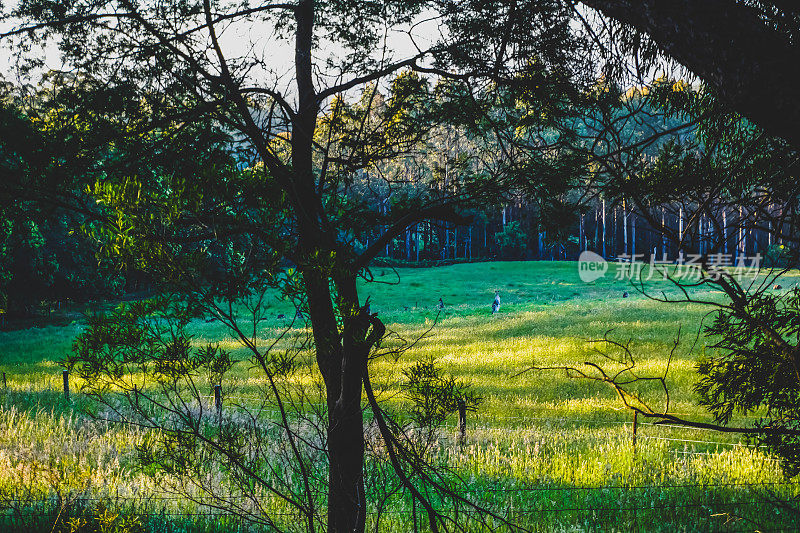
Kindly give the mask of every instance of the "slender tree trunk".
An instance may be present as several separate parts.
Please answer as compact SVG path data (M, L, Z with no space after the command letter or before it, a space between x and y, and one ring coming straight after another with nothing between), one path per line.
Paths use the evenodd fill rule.
M746 236L744 224L744 217L743 208L741 205L739 208L739 224L738 231L737 254L737 258L746 255Z
M723 249L723 253L727 255L728 253L728 238L727 221L727 217L726 210L723 206L722 213L722 231Z
M619 239L618 217L617 213L618 209L616 206L613 211L613 215L612 234L611 238L612 240L611 247L613 251L615 256L619 255L618 243Z
M627 254L629 250L628 245L628 216L627 212L626 203L623 198L622 207L623 229L623 254Z
M415 239L415 248L416 262L419 262L420 258L419 259L420 244L419 225L418 223L415 227L414 231Z
M429 252L432 238L431 224L429 222L425 224L425 230L423 234L424 236L423 244L425 249Z
M542 232L538 232L538 253L539 259L543 259L544 257L544 243L543 234Z
M759 231L756 229L757 230L753 230L752 235L753 233L753 255L757 254L759 250L758 249L759 245L758 244Z
M317 361L325 384L328 413L328 498L327 529L329 533L363 533L366 519L366 503L363 474L364 442L361 397L365 350L357 341L364 331L356 327L346 328L347 335L339 336L328 275L312 261L303 261L299 264L306 290ZM317 254L330 254L329 245L334 240L325 228L322 201L316 193L313 163L313 138L320 104L314 88L311 53L314 36L315 4L314 0L298 0L294 8L296 28L295 62L298 108L292 120L291 154L300 241L301 259L309 258ZM358 303L354 274L347 279L337 281L338 305L344 309Z
M388 199L388 198L382 200L382 213L387 216L388 210L388 205L387 207ZM386 257L390 257L390 242L387 242L385 249L385 253ZM388 225L386 225L384 232L387 228L388 230Z
M772 225L771 220L768 220L768 229L767 234L768 244L768 248L772 246Z
M606 227L606 205L604 197L602 200L602 253L603 257L607 257L606 240L607 236Z
M705 215L703 214L700 218L698 222L699 252L702 256L705 252Z
M444 224L444 246L442 255L442 259L445 260L449 258L450 252L450 234L447 221Z

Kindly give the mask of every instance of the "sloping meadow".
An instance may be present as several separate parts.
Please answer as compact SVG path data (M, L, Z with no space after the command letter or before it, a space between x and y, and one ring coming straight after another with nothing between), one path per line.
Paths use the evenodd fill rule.
M710 309L696 304L663 304L642 295L612 267L603 278L588 284L579 279L576 262L498 262L465 264L425 269L377 267L371 272L380 283L364 284L362 294L395 335L384 345L415 343L399 357L388 355L370 361L372 382L385 408L404 421L412 404L405 390L403 370L418 362L432 362L483 399L476 412L467 412L466 437L460 438L455 414L447 419L429 453L458 476L460 494L531 530L664 530L716 531L795 528L798 519L782 502L798 496L798 485L784 476L776 459L734 435L654 425L639 418L634 445L632 414L623 407L612 389L600 383L568 378L563 370L539 371L530 367L581 366L587 361L615 367L596 350L614 353L603 337L630 344L638 376L667 375L671 411L696 420L712 420L694 396L695 362L703 352L705 340L698 332ZM60 361L81 329L79 321L69 325L0 332L0 371L6 373L7 388L0 389L0 506L8 527L43 531L106 527L110 530L173 530L165 524L196 529L227 530L242 522L203 505L202 492L180 491L161 474L137 467L137 449L148 436L135 426L110 423L80 392L80 383L74 379L69 401L62 394ZM240 359L223 382L223 415L232 421L246 411L268 423L277 413L262 401L267 383L264 375L248 362L246 353L221 322L197 319L190 326L195 344L218 343ZM398 493L369 511L368 524L382 530L406 531L425 521L408 497ZM319 398L312 353L306 349L295 356L296 371L284 379L286 386L304 389L304 402L313 411ZM260 331L264 343L291 325L294 308L275 297ZM652 383L637 389L654 406L663 407L664 392ZM381 453L372 453L367 471L391 477L379 464ZM209 475L224 485L225 468L209 463ZM264 508L280 514L291 515L263 494ZM670 290L669 283L653 280L646 285L655 292ZM196 408L213 411L212 389ZM781 281L786 289L795 286L800 278L792 272ZM471 511L441 503L452 516ZM491 313L496 290L501 298L499 313ZM290 331L303 334L302 320L295 322ZM738 425L753 421L741 416L731 423ZM680 342L672 352L680 327Z

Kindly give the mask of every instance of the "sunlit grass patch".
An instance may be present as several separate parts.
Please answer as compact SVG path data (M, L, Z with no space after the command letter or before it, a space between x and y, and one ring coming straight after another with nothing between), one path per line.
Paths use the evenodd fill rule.
M488 499L505 512L513 512L549 531L583 526L592 521L580 512L546 513L547 509L570 509L590 506L627 509L639 500L653 503L651 513L670 531L670 524L691 524L712 514L698 506L704 501L720 503L744 496L739 489L717 487L725 483L781 483L785 480L777 461L763 450L743 446L738 436L655 426L640 417L636 449L632 441L632 416L621 406L614 391L603 384L569 379L563 371L527 371L530 367L576 365L604 360L596 351L610 349L599 342L605 336L630 344L640 375L662 375L667 367L671 410L694 419L711 420L694 395L695 362L704 347L702 335L694 346L708 308L694 304L662 304L637 293L626 280L614 279L615 265L604 278L588 285L580 282L575 263L538 262L474 263L429 269L376 268L374 274L383 281L400 279L396 285L362 285L362 293L390 330L411 341L426 335L399 359L384 357L370 361L372 384L388 410L402 414L410 405L401 388L402 370L419 361L433 360L484 399L476 412L467 414L467 442L455 444L455 418L448 420L439 455L467 479L476 496ZM79 379L72 377L72 400L63 399L60 364L82 326L74 324L0 333L0 371L7 373L8 389L0 391L0 489L7 495L30 489L44 495L59 490L80 490L103 495L113 486L115 493L143 495L157 491L155 479L135 468L135 447L143 435L133 428L93 421L83 415ZM190 326L193 345L218 344L240 360L223 381L226 409L257 405L270 384L232 333L218 321L194 320ZM295 312L289 304L275 298L257 340L263 347L287 329ZM310 400L322 403L312 350L297 354L298 369L286 382L310 389ZM699 503L688 521L679 522L673 507L687 501ZM606 524L624 529L632 515L623 510L604 518ZM661 406L661 391L651 383L638 389L655 406ZM394 530L406 532L408 503L399 502ZM511 497L497 488L528 487L532 492ZM490 314L495 289L503 300L498 314ZM29 474L44 466L50 474L33 482ZM299 321L289 334L309 334ZM670 361L669 354L680 328L681 340ZM655 281L652 288L668 290L667 283ZM780 493L789 496L795 488L781 486ZM565 487L584 487L582 491L567 494ZM792 272L786 286L796 282L798 274ZM445 302L444 310L437 309L440 296ZM620 493L620 487L640 492ZM538 509L542 515L523 514ZM673 511L655 509L672 505Z

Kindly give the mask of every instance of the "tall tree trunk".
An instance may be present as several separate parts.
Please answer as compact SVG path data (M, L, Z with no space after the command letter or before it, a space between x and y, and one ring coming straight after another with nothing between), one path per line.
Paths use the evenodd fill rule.
M419 228L419 224L415 225L414 233L415 237L415 248L416 262L419 262L420 239Z
M544 245L543 232L538 232L538 253L539 259L543 259L544 257Z
M706 242L705 235L705 216L706 215L702 214L698 222L698 228L699 244L698 242L699 249L699 253L704 256L705 252L705 246Z
M339 533L364 532L366 504L363 474L364 448L363 423L361 405L362 370L357 365L365 355L358 350L358 328L348 328L350 333L340 338L333 306L328 277L319 269L304 269L303 274L315 342L317 361L325 383L328 414L327 430L329 467L328 478L328 514L327 531ZM337 282L340 300L354 298L346 292L347 286ZM355 295L354 282L351 292Z
M329 483L328 532L363 532L365 528L366 512L366 502L363 470L365 446L361 400L362 396L363 374L369 350L364 341L367 326L366 312L359 307L356 285L356 278L345 274L336 281L338 307L349 315L344 318L345 325L341 334L341 363L339 372L330 374L330 382L326 383L327 405L329 413L328 442L329 468ZM333 334L337 331L335 323L326 325Z
M328 386L327 397L327 404L329 411L328 443L329 469L328 532L364 532L366 516L366 500L364 487L363 466L365 449L361 400L362 372L353 365L365 357L362 353L354 353L358 350L351 346L351 353L345 353L342 375L343 387L338 396Z
M743 207L741 205L739 208L738 235L737 242L737 259L745 255L746 253L746 236L744 224L745 224L744 219Z
M768 245L768 250L772 245L772 226L771 219L769 219L768 222L768 229L767 233Z
M613 210L612 248L615 256L619 256L618 244L619 238L618 217L617 213L618 209L616 206Z
M722 233L723 249L723 253L727 255L728 253L728 238L727 221L727 217L726 210L723 206L722 213Z
M328 410L328 508L327 531L331 533L364 533L366 505L363 474L364 444L361 398L364 350L359 348L358 338L363 332L356 328L349 328L349 335L339 336L328 275L312 260L299 264L305 285L318 365L325 384ZM318 254L327 255L333 238L327 230L321 198L316 193L313 163L313 140L319 105L313 83L312 48L315 18L315 1L299 0L294 9L296 27L295 62L298 108L292 120L291 153L299 231L301 258L310 258ZM344 283L339 280L337 287L340 308L347 310L347 305L358 305L354 275Z
M623 254L628 254L629 249L628 246L628 216L627 212L626 203L623 198L622 206L623 228Z
M603 257L607 257L606 240L607 236L606 227L606 205L604 197L602 200L602 253Z
M382 204L382 212L385 216L388 212L388 208L387 204L388 202L388 198L384 199L383 198L381 202ZM387 241L385 249L385 253L386 257L390 257L390 241ZM388 225L386 225L384 230L385 232L387 228L388 230Z
M445 242L444 251L442 259L448 259L450 256L450 233L447 222L445 222L444 225L445 238Z
M759 232L757 229L754 229L752 233L753 237L753 255L756 255L759 251L759 246L758 242Z

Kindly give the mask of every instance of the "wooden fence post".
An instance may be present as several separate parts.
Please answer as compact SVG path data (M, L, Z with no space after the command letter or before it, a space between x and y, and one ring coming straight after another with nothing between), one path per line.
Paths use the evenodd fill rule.
M458 419L459 437L459 441L463 443L465 441L466 433L466 405L464 399L457 399L458 411Z
M68 370L63 370L62 374L63 380L64 397L65 397L68 401L70 392L69 389L69 374Z
M413 530L415 533L418 531L417 524L416 502L416 497L412 496L412 512Z

